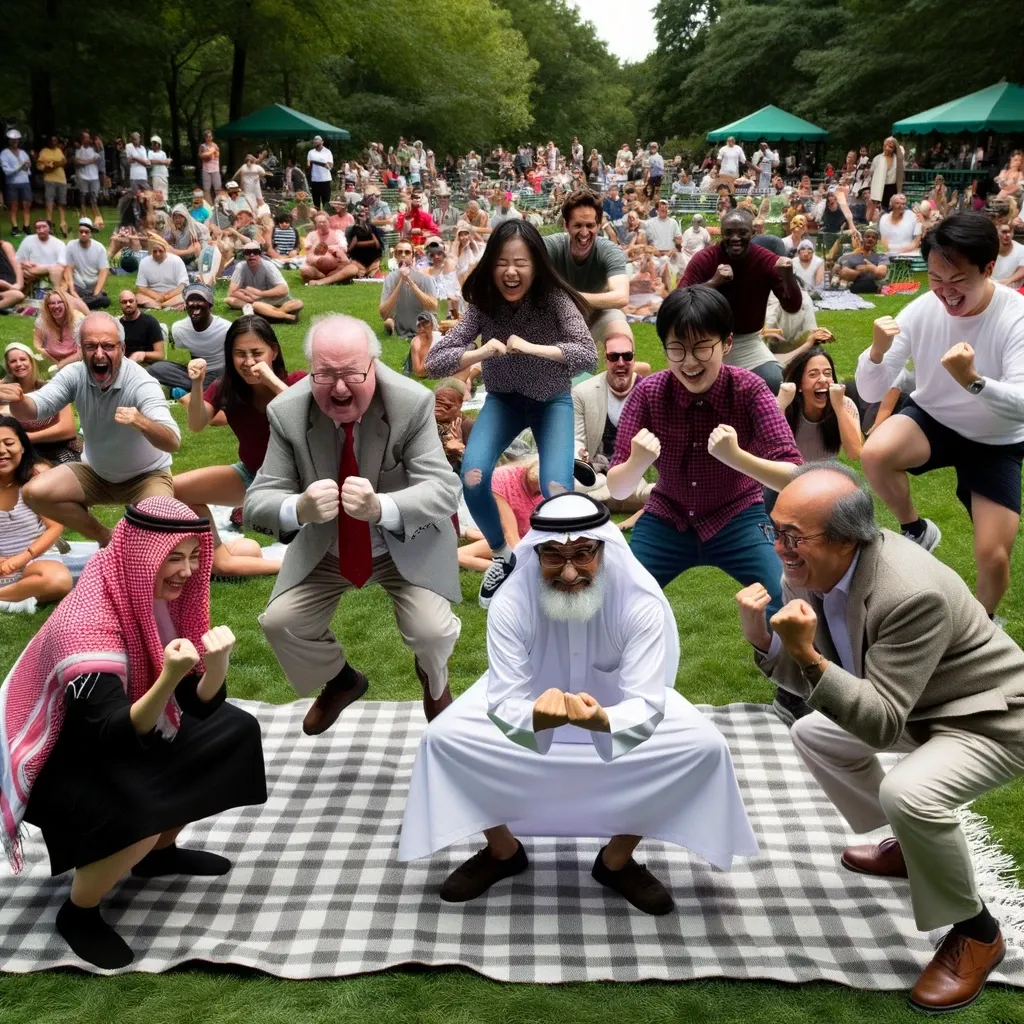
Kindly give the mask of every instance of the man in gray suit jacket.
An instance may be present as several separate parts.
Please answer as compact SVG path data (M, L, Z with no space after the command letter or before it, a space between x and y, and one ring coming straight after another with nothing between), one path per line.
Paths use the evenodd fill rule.
M303 696L323 688L302 723L305 733L315 736L331 726L343 709L367 691L367 678L348 663L330 627L339 598L350 587L376 581L390 594L401 637L414 654L428 721L451 703L447 664L462 626L449 604L461 600L453 516L458 506L458 480L444 456L434 419L432 392L381 364L379 342L366 322L338 314L315 322L306 337L306 354L312 373L267 406L271 432L266 458L245 498L244 521L250 528L288 541L288 549L261 624L289 682Z
M911 992L911 1003L928 1013L952 1010L973 1001L1006 951L998 925L978 895L967 844L954 810L961 805L1024 774L1024 653L990 619L958 575L910 540L876 527L872 499L852 471L834 462L801 466L772 509L776 549L784 564L784 605L765 626L766 589L755 583L737 595L744 635L755 648L760 671L807 702L815 712L797 720L790 733L798 753L855 832L869 832L889 823L896 837L875 845L849 847L841 857L844 868L868 874L909 879L915 920L922 931L953 925ZM880 750L904 753L899 763L885 775L875 754Z
M636 513L643 509L654 485L642 480L633 494L622 500L612 498L606 486L605 475L614 449L615 437L620 414L640 375L635 362L635 347L629 323L622 321L613 323L605 340L606 370L577 384L572 390L574 412L576 456L588 462L597 474L596 484L588 492L590 496L604 503L611 511ZM649 364L638 364L649 373Z

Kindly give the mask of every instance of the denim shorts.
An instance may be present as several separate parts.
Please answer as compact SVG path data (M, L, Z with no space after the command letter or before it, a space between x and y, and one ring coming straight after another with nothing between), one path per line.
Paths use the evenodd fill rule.
M6 183L4 189L4 194L6 202L23 202L31 204L32 200L32 189L30 183L25 182L21 183Z
M237 472L241 479L246 490L250 489L255 477L241 461L232 464L232 468Z

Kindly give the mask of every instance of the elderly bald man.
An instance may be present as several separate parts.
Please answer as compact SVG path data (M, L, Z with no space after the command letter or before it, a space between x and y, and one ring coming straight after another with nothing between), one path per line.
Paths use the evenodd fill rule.
M457 566L457 541L451 518L458 507L458 477L452 472L437 433L432 392L380 363L380 343L367 323L349 316L332 315L315 322L306 336L305 354L312 373L267 406L271 437L264 462L244 500L244 521L248 527L290 542L273 593L260 622L288 680L301 696L321 689L302 726L307 735L322 734L368 687L366 676L352 667L329 627L340 597L348 590L377 582L389 593L401 636L414 655L414 668L423 687L424 712L429 721L451 703L447 663L462 626L449 605L462 599Z
M755 648L755 662L765 675L805 700L815 711L796 722L790 733L799 755L856 833L868 832L889 824L895 836L875 845L849 847L840 860L848 870L885 877L908 878L915 921L922 931L953 925L912 990L911 1003L929 1013L956 1009L974 1000L1006 951L999 927L978 894L967 844L954 810L1024 774L1024 652L992 623L961 577L909 539L876 526L872 499L854 472L837 463L810 463L798 469L793 481L783 488L772 513L776 550L783 561L785 605L766 623L767 589L756 583L737 594L743 634ZM906 755L886 775L875 754L884 750Z

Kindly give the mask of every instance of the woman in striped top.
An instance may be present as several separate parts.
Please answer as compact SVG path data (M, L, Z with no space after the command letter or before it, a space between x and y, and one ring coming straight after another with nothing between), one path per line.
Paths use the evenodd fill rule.
M35 612L36 602L57 602L72 589L72 576L62 562L47 554L62 532L61 524L39 517L25 505L21 493L22 486L35 476L48 468L37 455L21 424L10 416L1 416L0 421L0 611Z
M479 362L488 396L476 422L464 455L461 474L468 508L495 555L481 585L478 602L485 608L516 563L505 537L491 486L492 473L503 450L525 428L530 428L536 441L540 460L540 486L544 497L573 488L574 423L571 393L573 376L595 370L597 352L584 315L590 310L585 301L555 270L538 230L526 220L505 220L491 234L482 257L462 287L467 307L460 321L427 353L426 370L431 377L449 377Z

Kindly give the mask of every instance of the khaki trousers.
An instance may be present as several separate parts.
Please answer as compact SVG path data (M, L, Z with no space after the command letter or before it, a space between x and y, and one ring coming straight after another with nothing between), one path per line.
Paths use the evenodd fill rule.
M339 574L337 556L328 553L303 582L273 599L258 620L288 680L300 696L309 696L339 673L346 663L345 654L330 627L340 596L353 585ZM389 554L373 560L373 573L367 585L374 583L381 585L391 598L397 625L405 644L414 654L427 675L431 697L438 699L448 682L448 661L461 631L461 622L452 612L448 601L431 591L412 585L401 577Z
M966 920L982 910L967 844L954 810L959 806L1024 774L1024 747L1012 748L977 733L942 727L920 746L905 734L890 752L907 754L886 774L882 769L875 750L820 713L815 712L797 720L790 732L795 748L826 794L856 833L868 832L889 824L900 844L907 866L915 921L920 930L931 930Z

